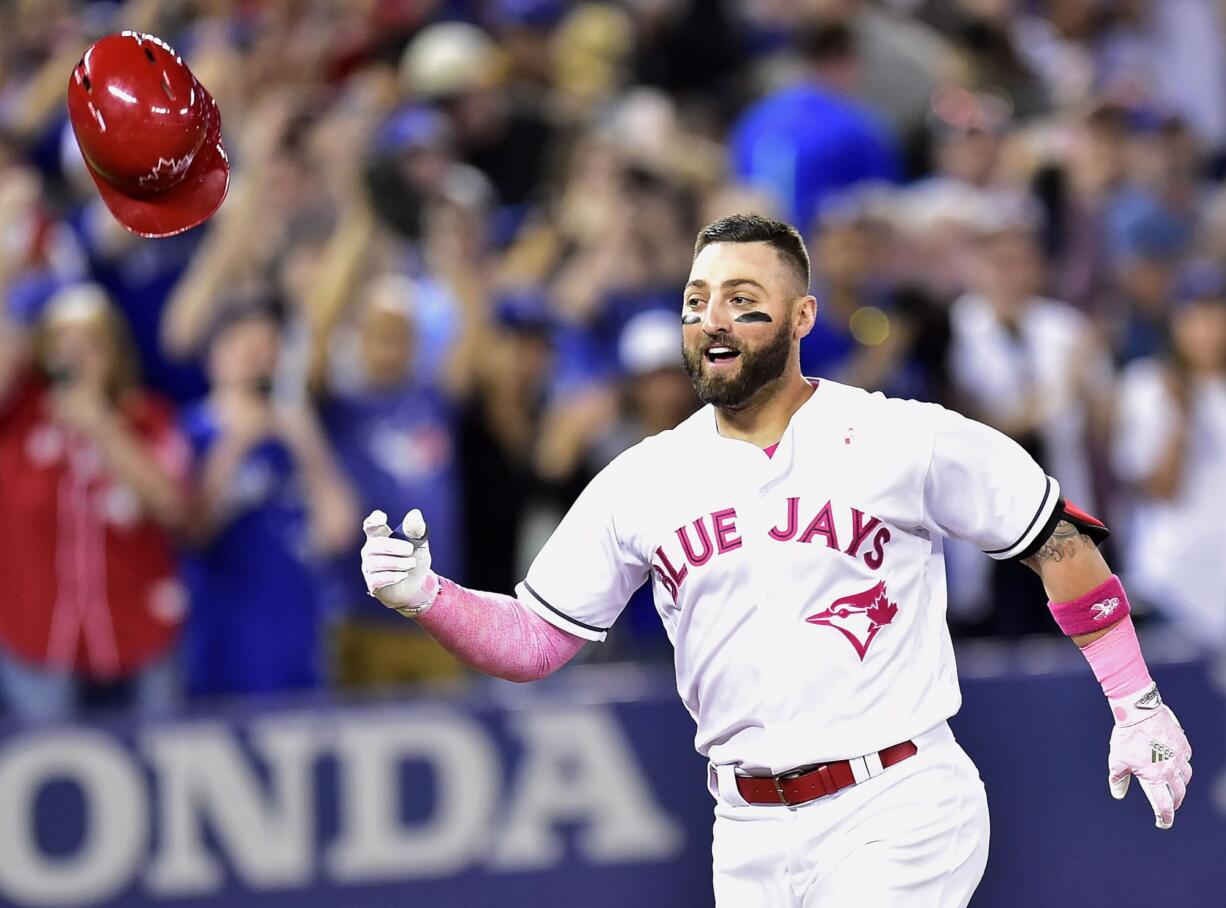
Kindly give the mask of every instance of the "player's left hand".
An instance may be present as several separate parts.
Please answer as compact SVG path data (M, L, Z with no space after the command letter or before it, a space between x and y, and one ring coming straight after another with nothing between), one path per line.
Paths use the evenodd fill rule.
M1110 701L1117 720L1110 740L1109 763L1109 785L1113 798L1123 799L1131 779L1134 774L1154 811L1156 828L1169 829L1173 824L1174 814L1184 800L1187 786L1192 776L1190 745L1174 713L1163 704L1155 686L1135 697L1125 701Z
M414 508L405 516L402 527L406 540L393 537L384 511L374 510L362 524L366 539L361 551L362 572L369 594L387 606L410 618L420 617L433 603L438 592L438 580L432 573L427 528L420 510Z

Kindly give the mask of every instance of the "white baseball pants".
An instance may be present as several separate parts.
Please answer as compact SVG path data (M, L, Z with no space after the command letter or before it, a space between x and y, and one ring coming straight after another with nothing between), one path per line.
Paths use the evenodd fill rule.
M721 771L713 793L716 799L713 846L714 889L717 908L949 908L967 905L983 874L988 854L989 824L986 795L976 768L955 740L947 724L943 723L914 739L918 753L872 778L793 809L782 805L747 805L737 792L729 771Z

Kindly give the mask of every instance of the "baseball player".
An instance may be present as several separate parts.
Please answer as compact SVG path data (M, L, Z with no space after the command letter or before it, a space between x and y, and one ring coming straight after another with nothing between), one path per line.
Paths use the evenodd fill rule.
M480 671L518 682L543 677L565 663L588 641L600 641L636 587L650 580L658 612L674 645L678 691L697 724L696 747L710 762L709 787L715 799L714 886L718 906L966 906L986 864L989 827L983 783L946 724L961 703L945 610L944 538L968 539L995 559L1020 559L1041 575L1056 622L1085 653L1115 718L1108 759L1110 791L1121 799L1135 774L1161 828L1170 828L1191 776L1189 742L1149 676L1131 620L1127 595L1095 547L1108 534L1104 525L1062 498L1059 485L1008 437L936 405L899 400L800 374L798 347L816 319L807 252L793 227L752 215L734 215L701 230L680 312L684 364L706 406L679 426L629 448L590 483L540 552L514 597L468 590L432 573L424 515L413 509L402 522L406 539L394 538L380 510L366 518L362 565L369 591L388 606L416 620L456 656Z

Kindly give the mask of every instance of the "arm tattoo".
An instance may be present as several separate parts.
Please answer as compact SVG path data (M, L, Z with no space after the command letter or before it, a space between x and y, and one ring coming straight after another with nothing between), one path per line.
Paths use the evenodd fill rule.
M1094 542L1069 522L1061 520L1041 548L1025 562L1037 570L1040 564L1049 561L1057 563L1075 558L1079 550L1087 545L1094 547Z

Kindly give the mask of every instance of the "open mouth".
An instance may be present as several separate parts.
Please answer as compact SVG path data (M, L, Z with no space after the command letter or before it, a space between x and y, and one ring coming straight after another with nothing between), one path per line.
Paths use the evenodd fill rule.
M707 362L713 365L722 365L729 364L739 357L740 352L730 347L721 345L713 345L705 350L703 355Z

